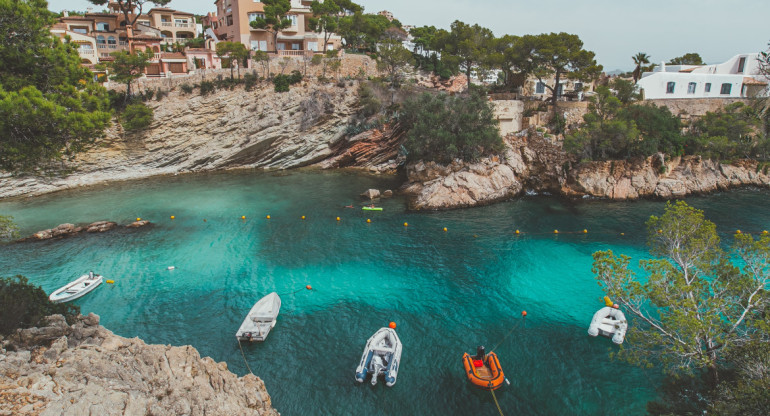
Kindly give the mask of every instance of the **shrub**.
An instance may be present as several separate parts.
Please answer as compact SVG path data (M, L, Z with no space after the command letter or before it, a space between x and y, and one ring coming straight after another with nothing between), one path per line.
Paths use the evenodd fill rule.
M382 103L370 86L362 83L358 90L358 103L360 107L360 113L365 119L379 112L382 107Z
M30 284L25 276L18 275L12 278L0 278L0 317L0 334L7 335L15 333L16 329L28 328L38 325L44 317L54 314L61 314L68 318L76 317L79 313L79 307L68 304L56 304L50 301L47 295L40 287Z
M135 131L143 129L149 126L153 120L153 110L145 105L144 103L138 102L137 103L129 104L121 115L123 128L127 131Z
M156 101L160 101L160 100L168 95L168 92L163 90L159 87L155 93Z
M282 74L276 75L273 79L274 88L275 92L289 92L289 86L301 82L302 78L302 75L299 71L295 70L289 75Z
M200 94L203 96L207 95L215 90L215 86L213 82L202 80L199 86L200 90Z
M14 238L18 237L18 228L14 222L13 217L0 215L0 241L6 239Z
M433 95L426 93L404 102L399 120L408 132L405 144L409 160L430 160L447 164L456 158L466 161L474 161L486 155L498 154L503 151L504 145L499 133L497 121L486 97L480 90L473 88L469 95L450 96L445 94Z
M189 94L193 92L194 88L193 86L187 83L183 83L185 84L181 84L180 87L181 89L184 94Z
M251 91L256 85L259 79L255 71L250 73L246 73L243 77L243 81L244 87L246 91Z

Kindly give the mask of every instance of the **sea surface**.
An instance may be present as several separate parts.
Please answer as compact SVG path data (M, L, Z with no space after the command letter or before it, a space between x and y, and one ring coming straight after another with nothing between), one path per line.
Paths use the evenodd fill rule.
M660 374L609 359L608 353L618 348L605 338L589 338L586 329L604 294L591 273L593 251L609 249L640 259L647 256L644 221L663 212L665 202L568 201L548 196L529 196L485 207L444 212L407 212L403 197L381 200L382 212L362 212L359 194L368 188L396 189L400 179L341 172L302 171L275 173L243 172L170 176L0 202L0 214L13 215L25 235L66 222L77 223L110 220L125 224L141 216L154 225L134 230L121 229L51 241L0 246L0 269L5 276L23 274L48 293L91 270L115 281L75 301L84 313L100 314L102 324L119 335L162 344L191 345L241 376L249 372L234 334L253 303L274 290L282 296L282 308L277 324L265 342L242 346L249 368L265 382L276 409L284 415L499 415L492 394L472 388L465 379L460 357L480 345L496 351L510 384L495 393L504 415L643 415L646 402L655 398ZM770 227L770 192L747 189L687 199L715 222L726 243L735 229L757 232ZM393 320L403 344L402 365L395 386L357 384L353 376L368 337Z

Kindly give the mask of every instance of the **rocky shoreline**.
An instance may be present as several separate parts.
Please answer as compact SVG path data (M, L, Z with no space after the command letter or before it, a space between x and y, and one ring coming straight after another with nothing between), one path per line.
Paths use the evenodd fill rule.
M118 336L101 326L97 314L77 317L75 324L69 325L61 314L46 318L47 326L22 330L2 341L0 352L0 415L170 415L233 415L278 416L262 380L251 374L238 377L227 369L226 362L217 363L208 357L202 358L194 347L188 346L149 345L137 338L129 339Z

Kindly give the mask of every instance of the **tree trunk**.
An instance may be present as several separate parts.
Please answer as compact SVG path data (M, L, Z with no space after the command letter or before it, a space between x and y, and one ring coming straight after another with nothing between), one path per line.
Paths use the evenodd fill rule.
M471 79L471 63L473 62L466 61L466 74L469 87L472 84Z
M553 91L552 98L552 102L554 110L555 111L558 94L560 83L560 72L558 69L555 74L555 85Z

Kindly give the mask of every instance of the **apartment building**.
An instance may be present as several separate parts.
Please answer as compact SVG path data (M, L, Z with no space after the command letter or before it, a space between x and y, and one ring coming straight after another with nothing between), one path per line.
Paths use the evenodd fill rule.
M167 8L153 8L147 12L149 19L149 26L160 30L161 35L164 44L182 43L190 39L198 37L198 30L193 13L189 13Z
M204 24L208 23L219 41L242 42L249 50L259 50L286 56L302 56L308 53L323 51L324 36L309 29L308 25L312 12L310 8L311 1L305 0L291 0L291 8L287 17L292 20L292 25L278 34L275 44L271 33L263 29L255 29L250 26L250 22L259 17L264 17L264 4L253 0L215 0L217 10L216 15L209 14L206 18ZM332 35L326 45L327 49L339 49L342 39L337 35Z

